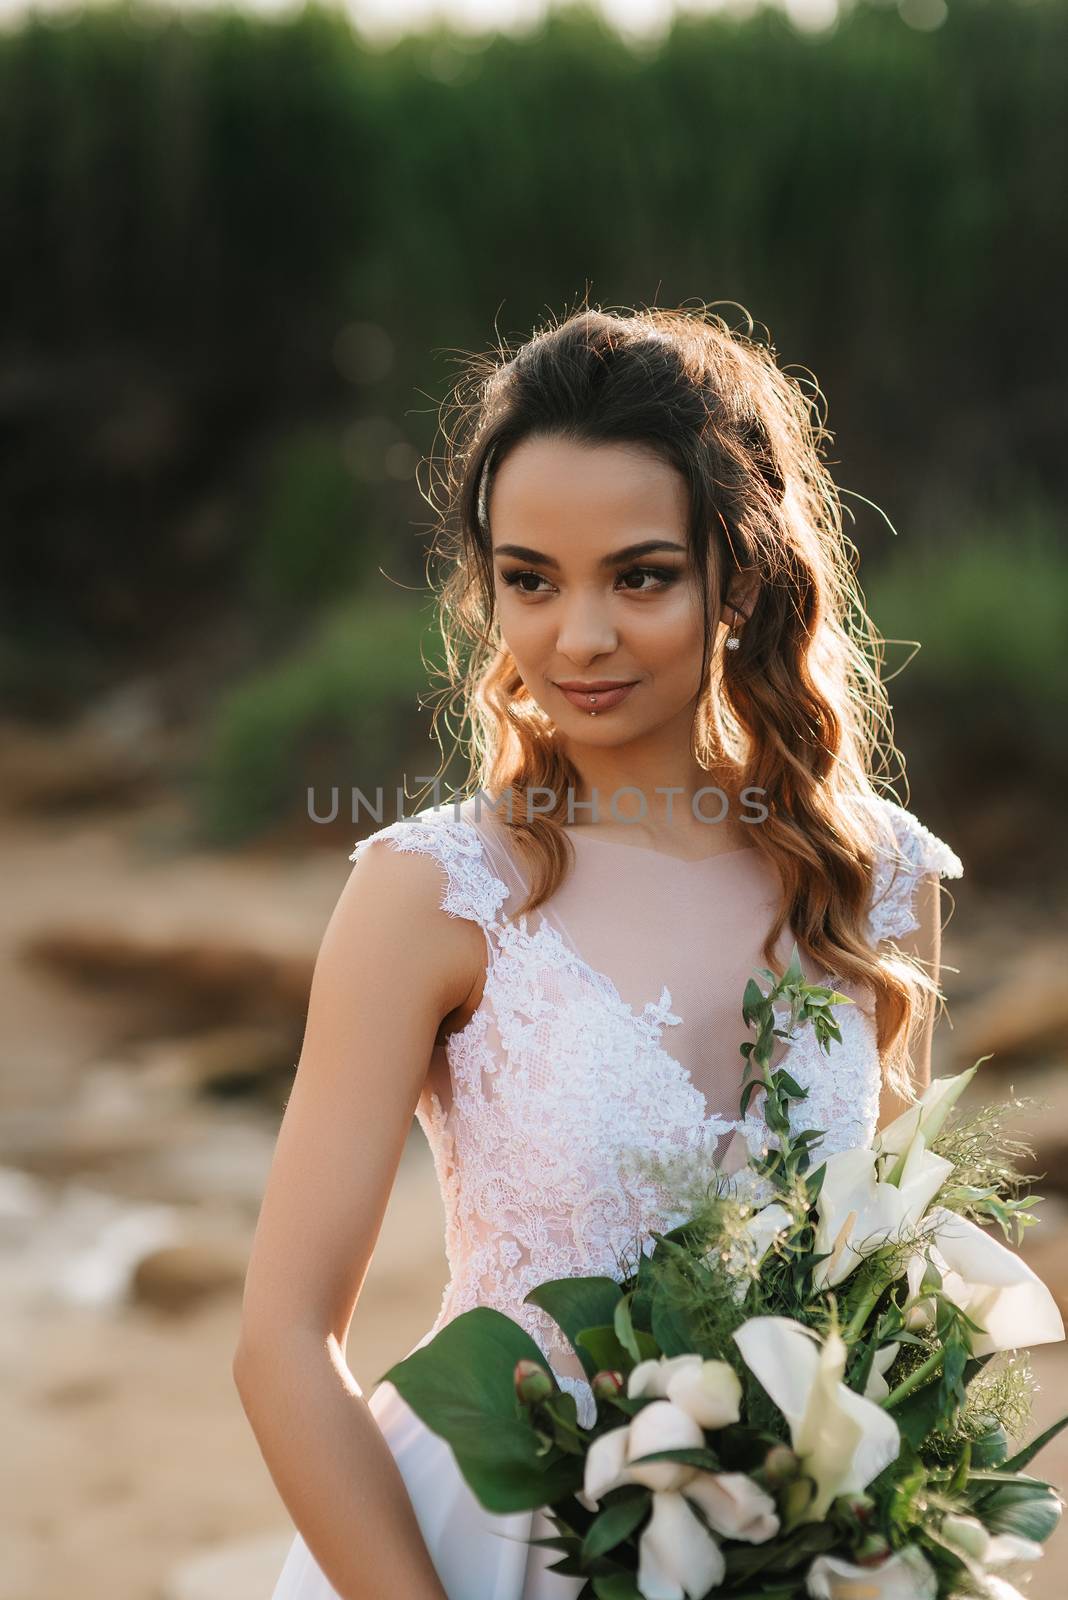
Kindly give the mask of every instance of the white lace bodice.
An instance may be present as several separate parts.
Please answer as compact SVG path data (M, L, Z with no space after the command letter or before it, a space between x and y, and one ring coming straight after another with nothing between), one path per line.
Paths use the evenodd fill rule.
M641 1008L626 1001L612 977L585 961L549 902L529 916L509 917L526 892L514 858L502 852L500 830L486 823L469 800L437 807L381 828L356 844L351 860L377 841L434 858L443 871L442 909L482 927L488 944L484 993L469 1022L445 1041L450 1104L428 1085L416 1113L430 1146L443 1198L450 1276L436 1321L422 1343L454 1316L478 1304L492 1305L525 1326L579 1406L580 1421L593 1422L594 1400L576 1358L550 1318L523 1298L535 1284L555 1277L602 1274L620 1278L632 1268L652 1229L666 1231L684 1218L666 1207L666 1195L631 1161L630 1152L683 1156L701 1151L717 1162L730 1138L742 1138L753 1153L766 1148L768 1137L757 1092L744 1119L736 1117L739 1095L719 1106L710 1103L664 1033L681 1025L669 987L649 965L647 1000ZM872 1017L861 1005L837 1010L843 1043L824 1055L810 1027L779 1047L809 1098L794 1108L802 1127L827 1128L816 1157L872 1139L877 1123L882 1075ZM871 941L901 937L918 926L912 907L916 884L926 871L959 878L964 870L955 853L900 805L878 800L885 842L872 878ZM609 859L614 880L628 868L658 882L665 860L623 845ZM734 1052L745 1036L739 1019L729 1044ZM747 893L750 879L735 876L735 893ZM740 988L725 1016L738 1016ZM810 974L810 981L834 982L834 974ZM716 895L725 899L725 879L715 878ZM705 867L673 860L672 869ZM744 1064L737 1055L738 1088Z

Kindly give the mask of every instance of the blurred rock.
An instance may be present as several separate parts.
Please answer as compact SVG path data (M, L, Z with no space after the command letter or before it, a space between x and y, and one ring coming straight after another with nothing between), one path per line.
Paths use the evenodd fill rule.
M87 1173L109 1173L116 1167L198 1134L203 1117L194 1108L174 1111L165 1119L156 1115L150 1106L129 1109L125 1114L111 1116L78 1099L52 1113L31 1108L0 1115L0 1157L42 1178L60 1180Z
M244 1281L250 1240L247 1215L224 1204L181 1205L134 1202L75 1181L56 1189L8 1169L0 1169L0 1268L9 1302L24 1312L63 1305L100 1311L132 1303L171 1312L184 1311L216 1295L239 1293Z
M48 1208L49 1198L47 1185L27 1173L12 1167L0 1167L0 1247L10 1242L17 1242L25 1237L29 1229L38 1222Z
M303 1023L315 956L273 951L252 943L219 940L207 933L169 939L116 928L99 918L89 926L61 926L39 931L22 943L20 955L63 978L95 986L135 990L143 1007L147 994L175 1020L185 1016L195 1025L218 1022L230 1025L244 1017L257 1022Z
M21 1230L8 1224L3 1251L3 1276L6 1294L23 1308L67 1305L97 1309L114 1306L126 1299L136 1264L147 1254L178 1238L181 1218L175 1208L163 1205L133 1205L80 1183L69 1183L50 1198L44 1208L25 1218Z
M205 1241L173 1244L156 1249L141 1258L134 1267L130 1284L130 1298L136 1302L169 1312L182 1312L220 1293L228 1294L242 1289L247 1266L247 1250L236 1242L230 1246Z
M968 1066L981 1055L992 1054L992 1059L982 1066L985 1074L1007 1068L1018 1060L1040 1054L1051 1046L1062 1051L1068 1031L1068 988L1063 977L1068 965L1068 946L1048 939L1029 943L1011 963L998 962L993 968L993 976L972 1000L957 1009L952 1033L947 1037L945 1047L952 1050L954 1060Z
M281 1072L291 1078L295 1070L300 1043L291 1030L279 1025L242 1024L208 1030L186 1040L175 1041L176 1064L182 1080L190 1092L210 1091L230 1093L242 1086L253 1086L261 1080L273 1078Z
M34 812L91 806L115 800L140 797L158 787L167 739L162 727L156 686L147 679L123 685L89 707L77 720L61 728L37 728L28 724L8 722L0 727L0 759L5 807L10 812Z

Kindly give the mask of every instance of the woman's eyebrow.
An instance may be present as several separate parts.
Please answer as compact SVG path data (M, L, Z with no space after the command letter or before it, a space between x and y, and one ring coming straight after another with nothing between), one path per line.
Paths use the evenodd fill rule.
M598 566L607 569L638 557L658 551L668 551L686 555L686 546L671 541L652 539L633 544L611 553L601 559ZM560 564L556 559L531 548L518 545L506 544L497 547L492 554L499 556L509 556L543 565L551 569L558 569Z

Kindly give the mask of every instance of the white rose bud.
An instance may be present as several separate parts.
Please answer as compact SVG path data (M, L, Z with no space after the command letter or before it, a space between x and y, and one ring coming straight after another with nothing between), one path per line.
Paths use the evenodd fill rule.
M678 1373L701 1365L702 1358L696 1354L684 1354L676 1357L650 1358L638 1363L631 1371L627 1384L627 1398L667 1398L667 1384Z
M740 1420L742 1391L741 1381L731 1364L721 1360L703 1360L698 1366L688 1365L675 1372L667 1381L666 1397L684 1410L705 1429L718 1429Z

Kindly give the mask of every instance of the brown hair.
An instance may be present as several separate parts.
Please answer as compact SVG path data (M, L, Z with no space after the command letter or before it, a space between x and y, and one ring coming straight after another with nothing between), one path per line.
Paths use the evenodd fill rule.
M890 706L880 677L881 645L855 580L859 552L843 531L839 495L821 456L830 435L820 415L821 392L781 370L772 347L736 331L705 306L611 312L584 306L511 350L470 357L445 409L445 448L427 497L441 519L433 552L449 569L437 593L448 683L434 717L456 710L467 728L470 786L506 803L503 814L532 876L526 911L549 898L570 868L572 845L560 825L579 775L554 741L552 724L527 690L498 630L487 506L493 474L507 453L525 438L556 437L585 444L627 443L652 449L681 473L689 493L688 542L706 613L701 695L694 714L694 750L700 763L731 761L739 786L761 789L771 814L752 836L778 869L783 889L779 915L763 949L767 964L785 926L823 971L868 985L875 994L879 1044L887 1083L909 1100L908 1042L938 987L917 962L870 947L866 932L876 840L868 806L881 729L892 752ZM759 585L736 651L715 648L720 614L731 578L744 574ZM522 795L541 785L558 797L555 812L529 817Z

